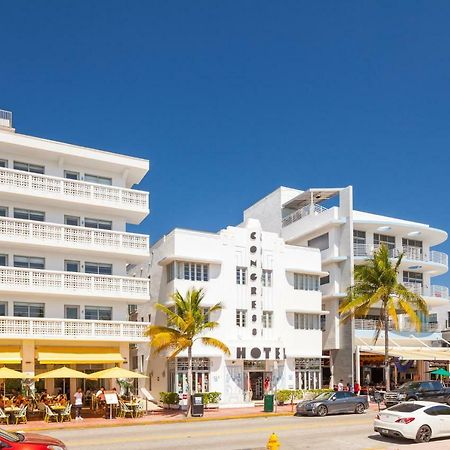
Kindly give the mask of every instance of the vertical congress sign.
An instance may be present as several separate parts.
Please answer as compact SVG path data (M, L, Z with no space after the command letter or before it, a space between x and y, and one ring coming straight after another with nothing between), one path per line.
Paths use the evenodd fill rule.
M262 312L261 305L262 301L261 300L261 231L250 231L250 244L249 253L250 257L249 266L249 286L250 288L251 316L252 336L258 336L258 330L261 331L261 316Z

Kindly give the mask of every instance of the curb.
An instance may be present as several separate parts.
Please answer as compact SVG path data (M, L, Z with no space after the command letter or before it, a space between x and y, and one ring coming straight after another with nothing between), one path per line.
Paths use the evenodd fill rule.
M165 419L158 421L149 421L133 423L107 423L88 425L77 426L72 428L68 428L63 426L52 427L52 428L40 426L23 430L11 430L14 431L23 431L24 433L38 431L42 431L65 430L65 431L78 430L101 428L110 428L134 426L159 425L178 423L201 422L248 419L259 418L281 417L292 416L292 412L282 412L278 413L258 413L243 415L237 415L221 417L207 417L191 418L169 419Z

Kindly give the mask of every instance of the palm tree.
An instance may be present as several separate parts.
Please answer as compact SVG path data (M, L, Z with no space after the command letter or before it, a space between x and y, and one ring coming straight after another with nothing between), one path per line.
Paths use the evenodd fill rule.
M382 245L364 265L356 266L354 270L354 285L349 288L347 294L340 307L341 321L345 321L352 317L366 317L371 308L380 308L374 343L378 340L381 330L384 330L384 364L386 391L390 390L389 341L389 320L391 319L395 329L399 328L398 313L406 313L419 332L421 328L421 315L428 315L428 310L425 300L419 295L411 291L397 280L397 277L403 254L397 257L395 263L391 262L388 246Z
M169 308L159 303L155 306L167 316L167 326L150 325L145 334L150 337L150 344L152 349L158 354L169 351L168 358L174 358L181 352L187 350L188 364L188 383L189 391L187 409L187 416L191 415L191 397L193 394L193 366L192 349L195 342L198 341L205 345L217 348L227 355L231 354L228 348L222 341L212 337L205 336L204 333L212 330L218 327L218 322L209 320L210 314L213 312L222 310L222 304L218 303L211 307L207 308L202 307L201 303L204 298L204 292L202 288L198 289L193 288L188 290L184 297L178 290L171 297L175 303L174 308Z

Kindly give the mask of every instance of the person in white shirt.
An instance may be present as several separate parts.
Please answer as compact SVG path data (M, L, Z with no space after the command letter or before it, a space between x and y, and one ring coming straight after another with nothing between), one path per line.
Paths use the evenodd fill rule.
M83 393L81 388L78 388L77 392L74 395L75 416L75 420L84 420L81 416L81 412L83 404Z
M343 391L344 387L343 380L341 379L338 384L338 391Z

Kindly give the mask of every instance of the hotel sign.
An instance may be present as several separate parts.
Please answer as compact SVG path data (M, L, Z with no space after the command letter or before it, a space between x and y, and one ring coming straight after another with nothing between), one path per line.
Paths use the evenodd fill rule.
M280 360L286 358L285 353L285 348L279 347L236 347L235 359L248 359L261 360L259 359L268 360Z

